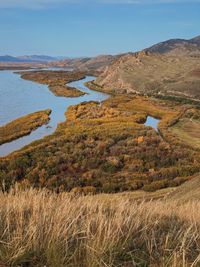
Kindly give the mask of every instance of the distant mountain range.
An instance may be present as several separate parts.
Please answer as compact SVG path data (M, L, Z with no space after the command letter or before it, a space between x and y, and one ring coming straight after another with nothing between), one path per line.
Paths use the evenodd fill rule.
M79 58L72 58L74 59L69 58L55 62L51 62L50 65L60 67L65 67L74 69L78 70L87 71L91 71L95 72L96 71L100 72L104 71L105 67L111 65L114 61L115 60L121 56L122 55L111 56L113 55L100 55L95 57Z
M116 61L124 60L128 57L133 56L138 53L129 52L124 54L114 55L102 55L94 57L67 58L61 57L54 57L43 55L35 55L14 57L9 55L4 56L0 56L0 64L6 65L6 63L12 64L19 63L23 64L24 63L33 64L37 63L48 64L48 66L53 66L70 68L83 71L90 71L97 74L104 71L108 67L113 65L117 65ZM158 43L144 50L144 52L155 54L165 55L170 56L179 56L186 57L184 56L196 57L200 58L200 36L187 40L185 39L173 39Z
M43 55L30 55L20 56L16 57L8 55L3 55L5 56L0 56L0 62L7 62L12 63L10 62L17 63L46 63L54 61L57 61L61 59L64 59L64 57L54 57Z

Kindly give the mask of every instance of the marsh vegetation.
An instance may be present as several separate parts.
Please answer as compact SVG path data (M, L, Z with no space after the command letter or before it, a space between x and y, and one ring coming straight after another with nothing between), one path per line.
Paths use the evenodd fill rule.
M19 138L26 135L30 134L32 131L45 124L47 124L50 119L49 115L51 114L51 109L46 109L48 110L39 111L19 118L5 125L0 127L0 145L11 141Z
M199 151L190 146L190 144L177 138L171 129L189 109L188 107L177 105L169 101L160 101L156 99L137 96L113 96L100 105L96 102L83 103L69 108L66 113L67 120L59 125L54 134L36 142L0 161L0 181L7 189L16 182L26 183L35 187L45 187L57 192L76 190L86 187L93 187L92 191L110 193L142 189L146 191L153 191L168 187L177 186L190 179L196 173L200 172L200 162ZM159 132L143 125L148 115L161 119L158 126ZM200 111L195 110L196 117Z
M73 81L78 80L84 79L85 77L84 73L80 72L76 72L58 71L34 71L30 72L22 72L18 73L21 74L23 79L25 79L48 85L49 89L55 96L66 97L77 97L85 94L81 91L76 88L68 86L67 84Z

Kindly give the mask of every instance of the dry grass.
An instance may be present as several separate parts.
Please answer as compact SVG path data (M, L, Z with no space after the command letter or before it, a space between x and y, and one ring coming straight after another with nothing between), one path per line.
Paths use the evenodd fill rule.
M112 267L151 266L176 267L199 266L200 262L200 238L199 234L200 224L200 201L181 203L176 201L164 200L140 202L132 200L129 194L117 195L77 196L73 196L66 193L60 194L54 194L44 190L38 191L30 189L25 191L15 190L9 193L0 193L0 262L6 266L46 266L57 267L61 266L78 267Z
M171 128L172 132L179 138L184 142L189 144L190 145L195 148L199 148L200 146L200 124L199 120L194 121L194 120L187 119L183 119L181 120Z

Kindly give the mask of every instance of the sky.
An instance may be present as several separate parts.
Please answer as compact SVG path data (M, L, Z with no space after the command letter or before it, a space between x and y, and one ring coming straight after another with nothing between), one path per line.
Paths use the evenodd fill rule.
M14 56L35 54L57 56L75 57L86 56L92 56L106 54L116 54L130 51L134 52L150 46L158 42L173 38L182 38L189 39L200 34L200 0L0 0L0 55L5 55L9 54Z

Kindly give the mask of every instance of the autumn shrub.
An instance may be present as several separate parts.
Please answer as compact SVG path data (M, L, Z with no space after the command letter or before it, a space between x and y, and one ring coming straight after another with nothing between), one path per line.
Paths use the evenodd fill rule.
M168 187L168 183L169 183L167 179L163 180L154 181L149 184L145 184L142 188L144 191L150 191L148 192L154 191Z

